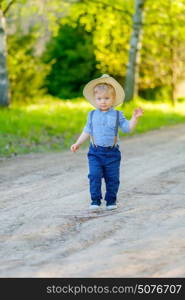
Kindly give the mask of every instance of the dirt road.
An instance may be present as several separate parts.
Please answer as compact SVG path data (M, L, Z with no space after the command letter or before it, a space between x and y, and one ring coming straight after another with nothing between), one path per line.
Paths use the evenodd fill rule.
M185 125L178 125L173 127L151 132L134 137L124 138L119 146L122 153L121 176L121 182L118 196L119 202L119 208L115 211L109 212L105 211L104 202L101 212L89 212L88 207L90 201L88 179L87 149L80 149L76 154L69 151L55 154L32 154L0 161L0 218L1 222L0 231L0 277L185 277ZM103 192L105 188L103 183Z

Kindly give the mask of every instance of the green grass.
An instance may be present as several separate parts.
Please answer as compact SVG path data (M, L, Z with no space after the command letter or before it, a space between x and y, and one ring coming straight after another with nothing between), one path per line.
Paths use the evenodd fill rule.
M88 111L94 108L82 98L64 101L51 98L53 97L45 97L45 98L34 103L27 105L14 104L7 108L0 108L0 156L9 156L34 152L39 152L60 151L64 149L69 149L70 145L75 142L85 125ZM134 132L129 135L146 132L147 130L157 129L161 127L185 122L185 102L179 102L175 108L168 103L151 102L138 99L131 103L124 104L124 107L119 106L118 109L124 111L126 118L130 119L133 109L139 106L144 109L144 115L140 120ZM88 141L81 146L83 147L87 146ZM120 131L120 136L126 135Z

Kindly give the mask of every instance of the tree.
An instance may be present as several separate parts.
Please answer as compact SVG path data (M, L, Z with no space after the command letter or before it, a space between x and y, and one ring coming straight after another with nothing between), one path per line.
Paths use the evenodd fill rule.
M92 34L85 31L84 27L79 24L78 23L75 27L71 26L69 21L69 24L63 24L60 29L57 36L51 38L47 45L45 53L43 55L43 59L45 63L51 65L51 69L49 73L46 77L45 86L48 92L53 95L62 98L71 98L79 96L82 94L82 89L87 80L89 80L96 75L96 63L92 41Z
M13 4L14 4L18 1L15 0L0 0L0 106L8 106L10 102L9 83L7 65L7 35L6 20L6 16ZM25 1L27 0L19 0L23 3L27 2Z
M128 55L129 37L131 30L131 24L134 7L134 2L131 0L84 0L71 6L70 17L74 25L77 21L84 27L86 31L92 34L92 40L96 62L96 67L99 72L109 74L113 76L122 84L126 70L126 63Z
M38 27L38 35L49 30L56 33L61 23L56 21L63 16L68 9L71 4L76 1L70 0L71 1L63 0L0 0L0 106L8 106L12 100L10 98L14 91L10 93L9 87L14 86L11 81L13 77L15 79L15 74L9 76L7 64L8 60L7 41L8 29L6 25L8 18L8 22L12 27L12 22L14 22L13 27L15 36L16 32L18 26L18 35L20 34L21 30L24 31L26 27L29 31L29 25L31 29L35 26L36 22ZM24 53L25 62L20 60L22 64L27 63L28 58ZM29 32L25 32L23 32L23 39L27 36L29 36ZM20 27L22 26L21 21L23 21L24 30ZM9 39L15 41L17 38ZM20 77L20 72L17 72L18 76ZM19 35L17 40L22 38ZM10 65L14 66L13 65L10 61ZM21 70L26 70L26 67ZM22 49L22 53L25 51ZM29 73L27 77L30 77ZM33 58L30 56L31 60ZM19 71L21 71L20 67ZM32 88L30 85L30 89Z
M148 99L171 100L173 104L176 102L176 87L179 82L185 78L185 26L184 28L185 20L185 0L179 0L175 1L171 0L155 1L151 0L147 0L145 7L145 20L143 26L143 42L140 51L141 56L140 61L139 85L140 95Z
M139 69L139 51L141 47L141 33L143 18L144 4L145 0L135 0L135 12L133 18L133 26L132 35L130 41L129 57L129 61L127 67L125 83L125 100L128 101L133 99L137 92L137 80Z
M5 16L11 6L15 1L16 0L12 0L8 4L7 1L0 0L0 106L8 106L10 101L9 94L9 85L7 67L7 56L6 37L7 39L6 32L6 18Z

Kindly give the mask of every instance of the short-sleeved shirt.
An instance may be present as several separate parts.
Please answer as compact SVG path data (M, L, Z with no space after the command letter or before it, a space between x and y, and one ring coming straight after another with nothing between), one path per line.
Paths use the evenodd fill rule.
M116 110L113 108L111 108L107 111L101 111L100 109L96 109L94 112L92 120L93 132L92 134L92 131L90 117L90 112L89 112L86 125L85 126L83 130L84 132L88 133L92 136L93 135L95 145L97 145L105 147L111 146L114 144L114 140L116 125ZM125 117L122 111L119 111L119 124L118 128L120 127L122 131L122 132L126 133L130 132L129 123L129 122ZM119 134L118 132L117 141L118 146L119 144Z

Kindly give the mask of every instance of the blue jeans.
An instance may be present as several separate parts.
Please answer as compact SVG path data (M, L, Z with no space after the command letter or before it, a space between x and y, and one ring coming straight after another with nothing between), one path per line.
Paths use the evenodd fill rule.
M92 204L100 205L102 197L101 187L102 183L102 178L104 178L106 187L106 192L104 200L106 201L106 206L111 205L116 203L117 198L117 194L120 182L119 178L120 176L120 171L121 153L118 145L112 148L108 147L103 147L99 146L95 147L91 144L90 145L89 150L87 155L89 164L89 172L88 176L90 185L91 203Z

